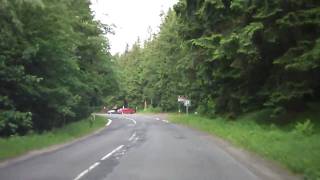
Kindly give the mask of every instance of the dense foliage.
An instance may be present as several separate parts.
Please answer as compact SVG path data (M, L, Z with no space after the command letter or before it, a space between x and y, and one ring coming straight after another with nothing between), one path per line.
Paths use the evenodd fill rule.
M94 20L89 6L90 2L86 0L0 0L0 120L0 135L24 134L32 130L44 130L59 126L88 116L96 106L101 105L106 97L117 88L113 75L111 57L108 51L108 43L105 39L104 34L109 33L111 28Z
M307 102L320 102L320 2L315 0L197 0L180 0L163 18L159 33L150 35L149 39L144 42L137 41L132 48L128 48L125 53L111 57L108 51L108 43L103 35L110 32L110 27L94 20L89 7L90 3L86 0L0 0L0 135L23 134L31 130L46 130L87 116L96 107L107 101L120 105L125 101L129 102L129 106L142 108L145 103L154 107L161 107L164 111L178 109L177 95L186 95L192 100L192 108L201 113L212 115L225 114L234 117L242 113L257 109L268 108L273 110L272 116L284 115L288 112L305 110ZM118 91L118 82L121 88L116 96L110 93ZM110 58L115 58L116 68ZM118 71L114 76L113 70Z
M164 19L159 34L155 35L141 47L138 43L129 51L119 57L119 64L124 70L122 79L126 82L122 87L123 93L131 103L137 106L142 106L144 101L152 102L153 106L160 106L163 110L177 109L177 95L185 95L191 98L193 107L200 112L212 115L217 114L226 114L233 117L245 112L263 108L273 109L273 116L283 115L287 112L295 112L305 110L307 102L318 102L320 97L320 1L312 0L207 0L180 0Z

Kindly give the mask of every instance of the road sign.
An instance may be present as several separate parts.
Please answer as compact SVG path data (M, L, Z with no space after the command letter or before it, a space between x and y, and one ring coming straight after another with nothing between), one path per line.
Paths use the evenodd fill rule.
M191 106L191 101L187 99L184 101L184 106L189 107Z
M191 101L185 96L178 96L179 111L179 114L181 112L180 108L180 104L182 104L183 102L183 104L186 108L186 114L188 114L188 110L191 105Z
M178 96L178 102L182 102L182 103L187 99L183 96Z

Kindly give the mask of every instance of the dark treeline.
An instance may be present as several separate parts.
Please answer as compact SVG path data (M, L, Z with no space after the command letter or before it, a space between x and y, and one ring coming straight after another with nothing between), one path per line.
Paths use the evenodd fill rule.
M101 105L109 94L117 88L111 67L111 57L108 51L108 44L103 35L110 32L110 27L94 20L90 9L88 0L0 0L0 120L0 135L23 134L34 130L39 131L51 129L82 118L88 117L95 107Z
M94 20L87 0L0 0L0 135L23 134L33 130L39 131L51 129L88 116L95 108L103 104L122 105L124 98L129 102L129 106L142 108L146 101L154 107L159 107L166 111L177 109L177 95L186 95L192 100L192 108L200 113L209 115L222 114L234 117L242 113L265 108L271 109L273 117L292 112L302 111L308 108L308 104L320 102L320 0L199 0L180 0L163 18L159 33L150 35L149 39L144 42L138 41L123 54L112 57L107 50L109 45L104 36L110 32L110 27ZM111 93L118 92L118 85L120 89L116 97ZM113 66L112 58L114 58L117 66Z
M242 113L265 108L272 110L272 116L278 117L289 112L296 112L305 110L309 103L320 102L320 1L315 0L188 0L180 0L164 18L158 34L152 36L143 45L138 41L133 47L118 58L119 66L123 71L120 72L121 86L121 96L128 99L132 106L142 107L145 99L155 107L160 107L164 110L172 110L177 108L177 95L187 95L192 101L192 108L201 113L211 115L222 114L234 117Z

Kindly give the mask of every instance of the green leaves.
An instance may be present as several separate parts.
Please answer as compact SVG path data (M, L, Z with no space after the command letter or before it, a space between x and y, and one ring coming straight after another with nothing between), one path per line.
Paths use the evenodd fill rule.
M280 64L283 65L286 70L291 71L293 70L298 71L308 71L319 68L320 62L319 63L320 51L320 39L318 39L314 42L308 41L304 41L298 42L297 46L290 49L280 58L273 62L276 64Z
M209 99L212 94L216 102L217 113L236 113L259 107L263 105L275 108L275 112L279 110L284 111L291 110L304 105L303 99L316 95L314 91L319 83L315 82L315 74L319 75L319 64L318 39L320 35L319 30L319 10L318 3L314 2L290 1L286 3L274 1L251 1L246 3L236 0L231 2L229 10L227 5L221 6L222 1L215 0L193 3L186 1L182 7L181 2L175 8L179 16L178 20L184 25L183 31L179 31L180 35L187 41L191 41L192 46L196 46L195 52L200 60L197 69L198 78L204 81L201 85L202 91L206 92L205 99ZM207 72L211 72L211 79L204 76ZM194 26L198 26L196 31Z
M314 124L309 120L311 119L307 119L303 122L298 122L295 126L295 132L298 133L299 133L303 135L311 136L314 132Z
M206 48L215 49L220 45L220 42L223 37L222 34L212 34L211 36L207 37L203 37L196 39L192 39L191 42L193 45L198 46L202 48Z
M5 126L13 130L0 129L0 134L7 135L14 133L23 134L27 131L21 130L25 125L18 122L31 121L31 117L17 116L21 113L31 112L33 129L40 131L63 125L68 122L83 118L89 115L94 108L104 103L103 99L117 88L114 78L108 48L108 43L103 35L109 32L106 26L94 20L87 0L78 0L73 2L65 0L58 1L40 0L14 0L10 1L0 0L0 81L1 85L0 90L0 113L10 111L12 115L5 114L2 116ZM31 128L31 125L26 126L27 130Z
M233 117L243 112L266 107L274 110L272 115L279 115L291 111L303 109L307 101L319 101L319 71L320 60L319 3L315 1L275 1L269 0L261 1L255 0L251 1L235 0L231 1L225 0L209 0L199 1L181 0L174 7L175 13L170 11L161 26L159 34L145 44L144 48L140 48L138 53L134 48L126 55L120 57L121 65L125 70L129 85L124 87L124 94L130 94L130 100L141 106L145 99L153 99L163 110L167 107L175 108L174 96L183 94L190 96L194 105L199 107L202 112L208 114L226 114Z
M32 123L31 119L32 115L30 112L8 111L3 111L1 112L0 113L0 135L2 136L6 136L18 133L27 133L32 127Z

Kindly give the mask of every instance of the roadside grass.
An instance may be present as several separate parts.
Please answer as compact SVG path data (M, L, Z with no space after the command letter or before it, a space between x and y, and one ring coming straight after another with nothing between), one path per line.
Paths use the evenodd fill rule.
M41 134L31 134L24 136L13 136L9 138L0 138L0 161L3 160L21 155L26 153L32 150L37 150L54 145L64 143L75 139L81 137L94 131L102 127L106 124L106 117L96 116L96 118L93 122L91 126L90 125L89 119L85 119L77 122L71 123L61 128L55 129L51 131L45 132Z
M137 112L142 113L147 113L145 114L152 113L159 113L163 112L161 108L157 107L156 108L152 108L148 107L150 108L140 110L140 111Z
M294 120L295 124L299 122L306 122L306 119L310 119L313 126L312 133L306 133L299 127L291 125L281 126L276 125L273 123L267 123L263 120L259 121L259 118L263 119L266 113L262 111L244 115L236 120L228 120L220 117L211 119L195 115L183 115L171 114L169 117L172 122L189 126L218 136L227 140L236 145L244 148L270 159L277 161L281 163L294 172L304 174L305 179L320 180L320 134L319 121L320 113L304 113L297 116Z

